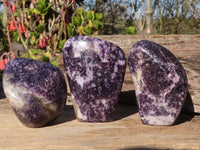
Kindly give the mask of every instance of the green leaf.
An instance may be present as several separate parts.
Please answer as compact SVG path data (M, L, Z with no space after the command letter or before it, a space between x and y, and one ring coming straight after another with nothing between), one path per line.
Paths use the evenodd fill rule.
M131 26L127 28L126 29L126 34L136 34L136 28Z
M6 7L2 7L4 8L3 11L3 18L2 23L4 28L6 28L7 24L6 19Z
M39 10L38 12L36 8L33 8L32 11L33 12L31 13L40 14Z
M38 10L40 14L46 15L47 14L49 9L51 6L51 5L49 2L48 4L46 0L39 0L36 5L37 5Z
M38 59L41 61L48 62L49 64L50 61L48 57L44 56L43 56Z
M20 56L23 58L28 58L28 56L25 52L23 55Z
M90 9L87 13L87 18L89 21L93 21L95 16L94 15L94 11L90 11Z
M57 55L54 60L53 59L52 64L58 67L57 59L58 57Z
M40 33L43 33L44 29L45 29L43 25L41 24L40 24L36 27L36 31Z
M72 22L76 27L80 26L82 22L80 21L82 21L80 16L76 16L78 17L73 17Z
M84 27L84 29L85 33L83 34L88 35L92 35L92 29L88 26Z
M36 59L36 56L34 54L35 51L32 49L29 50L29 55L31 59ZM33 54L32 52L33 50Z
M14 15L16 17L20 14L17 12L15 12Z
M80 6L77 11L78 16L82 16L80 15L84 16L84 8L83 10Z
M19 35L17 31L13 33L14 41L17 42L18 40Z
M95 19L101 21L103 18L103 14L101 13L95 13Z
M93 25L96 30L99 30L103 28L103 26L102 22L101 22L98 20L94 20Z
M70 23L70 24L66 26L68 38L72 37L74 34L75 26L74 25Z
M59 49L63 49L64 45L66 41L65 40L61 40L60 42L59 40Z
M85 24L84 23L84 19L83 15L79 16L81 17L81 25Z
M30 52L33 56L34 55L38 53L38 50L34 49L29 49L29 54Z
M52 56L50 52L48 50L45 54L44 52L44 56L49 58L50 60L52 57Z
M80 35L84 34L84 30L83 26L79 26L77 30L79 34Z

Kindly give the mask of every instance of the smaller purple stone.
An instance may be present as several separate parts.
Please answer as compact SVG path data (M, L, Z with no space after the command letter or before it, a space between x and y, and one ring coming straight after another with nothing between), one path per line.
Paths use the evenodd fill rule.
M124 53L120 48L112 43L99 39L91 37L85 36L76 36L67 40L64 47L63 54L64 63L67 75L72 96L77 119L84 122L101 122L112 121L114 118L113 114L114 114L118 100L119 95L121 91L122 86L126 67L126 61Z
M187 88L187 77L183 67L175 56L168 50L160 45L153 42L147 41L144 40L136 43L130 51L128 58L128 64L134 83L136 92L138 107L141 119L144 124L155 125L172 125L178 117L183 105L188 91Z
M8 99L11 106L19 120L26 126L31 127L41 127L62 113L66 104L67 93L66 90L67 89L65 79L60 69L50 64L43 62L35 60L24 58L15 58L8 63L5 68L3 76L3 83L4 91Z

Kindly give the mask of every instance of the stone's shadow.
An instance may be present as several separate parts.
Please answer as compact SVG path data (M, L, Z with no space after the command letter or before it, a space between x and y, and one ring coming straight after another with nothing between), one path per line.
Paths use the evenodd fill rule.
M71 105L66 105L64 109L64 112L59 116L47 124L46 126L51 126L60 124L71 121L76 119L76 118L73 106Z
M130 90L128 91L124 91L120 93L119 99L119 103L122 104L137 105L136 96L135 91L134 90Z
M136 102L136 98L135 93L132 89L131 91L127 91L121 92L120 96L119 97L119 105L118 103L117 108L115 116L115 120L119 120L134 114L138 112Z
M3 87L2 78L3 74L4 73L0 72L1 76L0 74L0 99L6 98L6 96L4 92Z
M177 125L183 123L187 121L189 121L197 114L194 112L194 108L191 96L189 92L188 93L186 97L185 102L182 108L181 112L178 117L174 124L175 125Z
M122 104L118 104L114 120L115 121L125 118L138 112L137 106Z

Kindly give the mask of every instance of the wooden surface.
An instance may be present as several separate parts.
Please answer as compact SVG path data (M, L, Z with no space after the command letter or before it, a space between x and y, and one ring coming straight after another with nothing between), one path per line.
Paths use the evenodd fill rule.
M72 106L69 104L62 115L46 127L38 128L28 128L22 125L16 117L9 105L7 99L0 99L0 150L27 150L31 149L38 150L78 150L82 149L91 150L97 149L108 150L127 150L150 149L175 149L180 150L184 149L195 150L200 150L200 116L189 114L182 114L175 126L151 126L142 124L140 120L139 115L135 106L127 105L119 105L116 115L116 121L105 123L85 123L79 122L75 119L75 115Z
M3 98L2 91L0 91L0 150L27 150L31 149L38 150L77 150L83 149L90 150L96 149L109 150L147 150L161 149L192 150L200 150L200 115L198 114L200 111L200 46L200 36L101 36L100 38L113 42L123 48L127 56L130 49L134 43L142 39L154 41L166 47L176 55L184 67L188 76L189 86L189 93L182 113L174 126L151 126L142 124L138 112L137 113L136 98L134 92L134 87L128 68L127 69L123 86L122 92L120 96L120 102L116 115L116 121L105 123L83 123L76 120L73 108L69 98L64 113L58 118L48 125L41 128L29 128L22 125L16 117L9 105L7 99Z

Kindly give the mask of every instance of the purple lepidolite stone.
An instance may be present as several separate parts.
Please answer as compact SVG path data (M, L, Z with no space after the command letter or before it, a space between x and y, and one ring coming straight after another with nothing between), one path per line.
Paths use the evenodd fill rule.
M76 36L67 40L65 44L63 53L64 63L72 95L76 116L79 121L88 122L104 122L114 120L113 115L123 83L126 65L126 61L124 53L119 47L109 42L99 39L91 37L85 36Z
M160 45L153 42L147 41L144 40L136 43L132 48L129 54L128 59L128 63L129 67L134 83L136 92L138 107L141 119L144 124L157 125L172 125L177 118L180 112L187 94L187 78L184 69L175 56L168 50Z
M47 123L52 120L60 114L61 114L66 104L66 100L67 96L65 79L62 72L57 67L47 63L35 60L24 58L15 58L8 63L4 71L3 78L3 85L5 93L8 98L10 104L15 113L18 118L25 126L32 127L39 127L43 126Z

